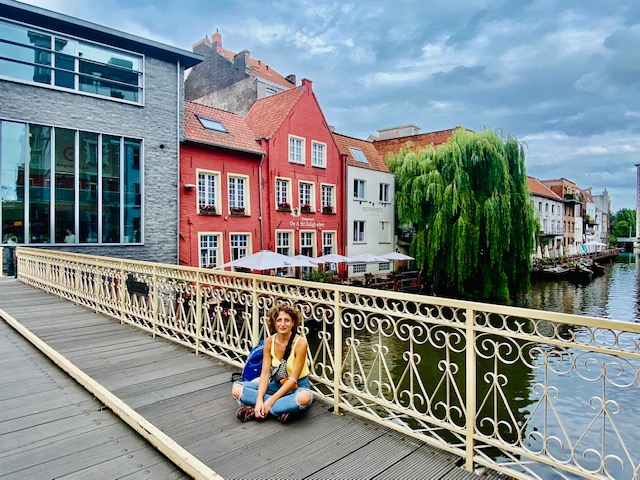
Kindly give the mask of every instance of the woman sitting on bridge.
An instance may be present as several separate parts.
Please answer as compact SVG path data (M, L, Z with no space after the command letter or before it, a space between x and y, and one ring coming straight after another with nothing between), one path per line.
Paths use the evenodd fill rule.
M235 383L232 388L232 395L243 405L236 412L237 418L243 422L255 419L265 419L269 413L285 424L295 414L308 408L313 400L313 394L310 389L307 353L308 345L306 339L295 333L302 322L299 310L287 305L272 307L268 314L268 327L270 332L276 332L265 340L261 375L252 381Z

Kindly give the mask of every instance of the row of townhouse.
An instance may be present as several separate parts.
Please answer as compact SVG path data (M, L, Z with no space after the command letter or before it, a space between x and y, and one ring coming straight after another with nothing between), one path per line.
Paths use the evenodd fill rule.
M413 234L409 226L396 235L394 179L384 159L410 141L416 147L448 141L453 129L421 134L417 125L404 125L378 131L378 136L362 140L333 132L307 78L298 86L294 75L283 76L245 50L237 54L222 47L222 37L218 32L197 42L191 52L12 0L0 0L0 221L3 241L86 253L197 266L213 267L265 248L289 255L303 254L314 257L334 252L352 257L361 253L384 254L407 246ZM560 241L558 221L562 221L562 241L567 245L586 235L608 238L608 197L572 189L563 178L560 185L546 184L562 201L550 207L556 217L543 228ZM390 263L349 265L349 276L389 272ZM577 211L567 192L575 192L592 199ZM588 216L584 233L580 229Z
M590 242L609 244L609 230L610 198L606 190L600 195L593 195L590 188L582 190L574 183L564 178L548 180L541 180L528 176L528 185L531 192L535 213L540 225L540 234L542 246L546 245L555 248L584 244Z

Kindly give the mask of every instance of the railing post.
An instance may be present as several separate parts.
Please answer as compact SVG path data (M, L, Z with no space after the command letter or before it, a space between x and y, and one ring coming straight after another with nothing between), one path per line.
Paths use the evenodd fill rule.
M125 310L125 290L126 286L125 277L124 262L120 261L120 280L118 284L119 288L118 293L119 291L120 303L120 320L121 324L125 324L124 320L126 315Z
M259 319L258 300L256 284L256 280L255 276L251 276L252 288L252 317L251 340L251 345L254 346L258 344L259 340Z
M475 343L476 332L475 331L475 310L467 307L466 312L466 376L466 405L465 462L465 468L469 471L474 472L474 450L475 444L474 439L476 415L476 399L477 385Z
M157 331L158 319L158 301L159 303L158 294L158 288L157 286L158 282L157 269L154 264L152 272L152 313L153 335L154 339Z
M199 351L201 343L201 333L203 321L202 308L202 303L201 278L201 273L198 271L196 274L196 320L196 332L195 330L196 337L195 354L199 356Z
M340 390L342 370L342 346L343 342L342 338L341 309L339 300L340 292L339 288L334 288L334 341L333 345L334 353L334 359L333 372L334 376L333 383L333 414L340 414L339 406L340 404Z

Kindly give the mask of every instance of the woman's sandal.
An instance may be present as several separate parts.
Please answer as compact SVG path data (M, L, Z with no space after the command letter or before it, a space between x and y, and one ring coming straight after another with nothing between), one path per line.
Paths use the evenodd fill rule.
M242 422L246 422L251 420L255 418L254 407L250 406L243 406L238 409L236 413L236 417Z
M278 416L278 420L282 423L286 424L291 418L291 416L289 412L286 412L279 415Z

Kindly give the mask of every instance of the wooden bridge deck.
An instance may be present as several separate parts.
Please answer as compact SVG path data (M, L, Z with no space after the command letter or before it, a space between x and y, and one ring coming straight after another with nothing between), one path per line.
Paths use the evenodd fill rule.
M274 420L242 423L235 418L236 403L230 395L232 367L207 356L197 356L184 347L162 339L155 339L143 332L8 278L0 278L0 309L55 351L134 410L222 478L364 478L389 479L408 478L477 480L481 477L460 467L458 457L353 415L338 416L331 413L325 404L317 401L301 420L284 425ZM4 322L0 322L0 364L2 368L0 399L0 478L48 479L53 478L185 478L184 473L96 400ZM481 478L495 479L505 478L488 470Z

